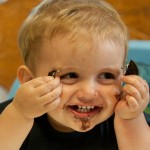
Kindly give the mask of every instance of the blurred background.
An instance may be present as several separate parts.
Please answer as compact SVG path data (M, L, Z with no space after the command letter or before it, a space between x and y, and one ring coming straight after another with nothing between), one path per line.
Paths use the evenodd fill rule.
M3 101L8 95L13 85L16 78L16 74L18 66L22 64L23 62L21 57L20 54L17 41L18 39L18 32L21 25L24 20L32 8L40 2L42 0L0 0L0 101ZM105 0L111 3L118 11L129 29L130 38L129 49L135 49L133 50L135 50L132 54L132 50L130 54L129 59L133 57L139 61L143 63L143 60L147 59L147 65L150 65L150 9L150 0ZM147 71L147 67L144 71L144 75L150 76ZM138 50L140 48L138 57L134 55ZM146 48L146 53L145 51Z

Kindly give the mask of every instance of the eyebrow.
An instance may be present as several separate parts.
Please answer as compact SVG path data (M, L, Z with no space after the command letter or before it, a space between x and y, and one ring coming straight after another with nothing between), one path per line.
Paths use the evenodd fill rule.
M59 66L59 69L55 69L49 72L48 75L49 76L53 76L55 78L57 75L57 73L59 77L59 73L62 73L63 75L63 72L69 72L67 71L71 72L69 71L79 68L77 67L78 68L70 67L66 67L60 68ZM101 72L106 72L111 71L109 72L116 73L118 75L122 72L117 68L115 67L108 67L100 69L103 71ZM122 70L123 69L122 65L120 69Z
M122 67L119 69L115 67L110 67L112 68L109 67L107 68L103 68L102 70L103 72L107 71L105 72L111 71L109 72L116 73L117 75L121 74Z
M71 70L77 69L72 67L68 67L60 68L59 66L59 69L55 69L49 72L48 75L49 76L53 76L55 79L56 76L60 76L62 74L66 73L67 72L71 72ZM74 71L73 70L73 72L74 72ZM59 73L60 73L61 74L59 74Z

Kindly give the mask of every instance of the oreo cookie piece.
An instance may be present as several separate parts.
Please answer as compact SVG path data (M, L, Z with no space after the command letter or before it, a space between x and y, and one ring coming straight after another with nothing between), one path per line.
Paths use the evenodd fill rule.
M129 64L127 66L125 74L126 76L129 75L139 75L139 71L137 66L135 62L132 60L130 60Z
M57 74L59 71L60 70L54 70L50 72L49 71L48 76L53 76L55 78Z

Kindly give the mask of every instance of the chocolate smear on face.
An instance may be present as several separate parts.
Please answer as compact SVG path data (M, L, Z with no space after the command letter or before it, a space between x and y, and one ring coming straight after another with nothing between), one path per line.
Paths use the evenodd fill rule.
M89 121L90 117L84 118L80 118L75 116L73 117L77 120L80 120L82 123L81 129L84 130L85 130L90 127L90 122Z
M82 122L82 130L85 130L90 127L89 118L83 118L85 119L80 119Z

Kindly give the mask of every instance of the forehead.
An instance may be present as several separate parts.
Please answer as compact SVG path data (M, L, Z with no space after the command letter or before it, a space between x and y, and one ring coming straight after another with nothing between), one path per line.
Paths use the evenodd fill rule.
M57 60L58 62L63 59L67 63L75 63L75 61L80 61L82 58L82 61L86 61L88 62L89 57L86 56L90 56L94 61L98 61L102 60L102 62L105 62L106 60L111 58L113 60L112 56L113 57L115 57L114 60L114 62L117 56L123 64L123 62L125 55L125 43L121 41L114 40L108 39L102 39L101 37L97 36L83 36L73 37L69 35L68 36L61 35L63 36L57 36L51 40L45 39L43 41L41 52L41 57L44 59L50 59L52 63L53 62ZM103 60L106 59L105 61Z

